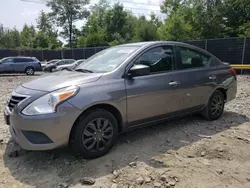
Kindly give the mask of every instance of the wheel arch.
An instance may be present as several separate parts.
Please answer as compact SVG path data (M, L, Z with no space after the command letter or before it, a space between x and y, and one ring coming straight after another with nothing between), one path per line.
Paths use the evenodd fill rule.
M91 106L86 109L78 116L73 125L70 132L70 137L73 131L74 131L74 127L75 127L77 122L78 122L80 117L83 116L89 112L95 109L101 109L106 110L112 114L116 119L118 123L118 133L124 132L123 131L123 118L120 111L113 105L105 103L100 103L102 104L96 104Z

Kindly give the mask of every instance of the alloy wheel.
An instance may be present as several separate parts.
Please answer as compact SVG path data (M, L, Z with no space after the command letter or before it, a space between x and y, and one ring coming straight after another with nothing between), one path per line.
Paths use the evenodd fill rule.
M33 75L34 73L34 72L33 68L28 68L26 71L27 75Z
M91 121L85 128L82 137L82 142L84 147L89 151L94 152L98 152L103 150L108 146L112 139L114 133L113 126L110 121L104 118L98 118Z
M222 113L223 109L224 102L222 97L219 95L215 95L212 100L211 105L211 112L213 116L218 116Z

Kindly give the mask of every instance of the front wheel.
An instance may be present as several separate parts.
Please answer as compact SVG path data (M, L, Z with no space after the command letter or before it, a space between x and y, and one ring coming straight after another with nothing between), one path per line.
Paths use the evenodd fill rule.
M211 121L219 119L223 113L224 109L225 99L224 95L221 91L217 90L212 94L212 96L210 98L208 103L205 109L203 110L202 114L206 119Z
M70 145L73 150L78 154L87 159L91 159L100 157L108 153L115 143L117 138L118 132L118 124L116 118L109 112L105 110L101 109L94 109L82 115L77 121L72 131L70 139Z
M56 68L54 67L53 66L50 70L50 72L55 72Z
M25 71L26 75L34 75L35 71L34 68L30 67L28 67L28 69L27 67Z

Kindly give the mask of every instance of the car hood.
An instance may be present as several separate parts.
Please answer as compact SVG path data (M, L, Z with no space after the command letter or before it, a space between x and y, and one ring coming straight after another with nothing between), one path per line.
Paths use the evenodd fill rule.
M102 73L84 73L72 71L62 71L64 72L59 72L53 73L47 76L43 76L39 78L29 82L22 84L23 87L30 89L44 91L50 92L58 89L63 88L68 86L77 85L93 82L98 80L104 74Z

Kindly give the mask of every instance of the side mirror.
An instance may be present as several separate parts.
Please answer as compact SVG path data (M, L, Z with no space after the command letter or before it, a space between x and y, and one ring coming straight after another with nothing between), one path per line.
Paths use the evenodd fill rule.
M138 64L139 65L134 65L128 72L128 76L131 77L140 76L149 75L150 73L150 67L146 65Z

